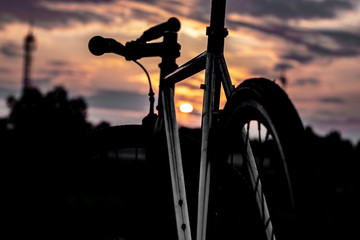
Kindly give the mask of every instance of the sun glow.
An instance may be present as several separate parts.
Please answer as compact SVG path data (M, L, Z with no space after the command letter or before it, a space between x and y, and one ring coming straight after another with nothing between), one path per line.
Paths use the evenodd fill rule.
M180 106L180 111L184 113L189 113L193 111L193 107L192 105L188 103L185 103Z

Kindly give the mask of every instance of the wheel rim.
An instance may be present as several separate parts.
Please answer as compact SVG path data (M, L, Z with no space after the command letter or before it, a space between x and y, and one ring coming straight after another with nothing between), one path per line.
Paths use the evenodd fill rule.
M276 229L283 229L287 225L289 221L294 219L293 211L293 198L291 184L286 162L286 158L280 138L275 126L269 115L263 107L255 101L250 100L238 106L235 110L234 114L226 124L225 129L229 130L226 135L227 141L225 153L226 165L232 168L233 173L237 175L237 181L241 181L245 183L240 186L242 192L246 192L249 196L249 201L254 201L254 194L256 197L257 209L247 209L246 203L239 210L240 212L249 211L245 214L246 218L251 218L255 213L260 217L260 221L256 220L249 221L241 220L241 224L245 223L245 228L249 228L249 236L253 239L275 239L274 234L281 239L282 233ZM248 143L252 150L259 177L255 176L249 169L251 161L247 155L247 151ZM253 231L262 231L266 233L254 238ZM238 233L227 233L232 237L236 237ZM254 229L250 224L260 224ZM267 206L268 206L270 214L268 216ZM266 199L262 196L264 191ZM232 199L235 196L229 195ZM232 221L239 221L233 218ZM248 190L243 190L245 186ZM240 198L245 196L240 194ZM243 237L243 233L238 235ZM274 233L272 229L274 224ZM217 193L225 195L224 193Z

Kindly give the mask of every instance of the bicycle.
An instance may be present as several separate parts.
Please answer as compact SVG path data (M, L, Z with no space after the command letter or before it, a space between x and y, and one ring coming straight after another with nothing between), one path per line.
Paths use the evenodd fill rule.
M112 39L95 36L89 42L89 51L98 56L107 53L113 53L123 56L129 61L133 61L142 67L148 76L150 88L149 95L151 109L141 125L117 126L97 132L88 137L85 150L87 158L107 161L117 159L115 164L120 164L119 159L123 160L128 166L135 162L145 164L140 172L148 176L146 166L159 173L170 170L173 203L177 236L163 234L165 240L170 238L203 240L208 239L233 239L240 237L255 239L275 239L275 234L278 239L294 239L293 232L298 225L294 206L303 193L302 186L299 182L302 178L301 173L305 169L301 161L299 146L303 141L303 125L294 107L285 92L273 81L263 78L254 78L245 81L235 88L232 84L224 56L224 40L228 33L225 27L225 13L226 1L212 0L211 5L210 26L205 30L208 37L207 50L180 67L175 63L180 54L180 46L177 42L177 33L180 28L180 22L175 18L171 18L166 22L151 28L143 33L141 37L134 41L127 42L125 46ZM204 90L201 129L201 140L195 140L191 137L181 143L180 138L188 135L179 135L175 112L174 97L175 84L205 69L205 82L200 86ZM149 76L144 67L137 61L139 58L161 56L158 108L158 116L154 111L154 94ZM198 188L185 182L193 165L184 174L182 156L188 154L190 159L199 156L200 162L193 163L200 173L191 179L198 181ZM219 107L221 86L224 90L227 100L224 109ZM161 190L153 192L147 189L147 195L166 194ZM256 139L252 139L252 129L255 124L257 128ZM157 159L169 159L169 169L163 166L164 162ZM184 143L193 148L190 153L183 150ZM144 236L133 229L134 238ZM163 42L150 43L151 41L163 37ZM147 227L148 232L157 232ZM157 233L157 238L162 239L161 234ZM191 203L197 201L197 208ZM149 225L150 219L142 225ZM171 218L162 217L172 222ZM189 195L191 204L187 203ZM156 205L157 200L150 203ZM123 159L133 159L129 162ZM196 227L196 232L190 231Z

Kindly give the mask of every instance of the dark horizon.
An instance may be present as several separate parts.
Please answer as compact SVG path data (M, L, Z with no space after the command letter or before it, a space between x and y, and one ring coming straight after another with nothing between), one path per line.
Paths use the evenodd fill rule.
M183 48L177 64L181 65L203 51L206 45L206 36L205 31L209 21L210 1L136 1L120 0L98 1L34 1L22 0L17 2L11 1L0 2L0 63L0 117L6 115L6 97L21 89L23 76L24 56L24 39L30 31L35 38L30 75L33 84L44 92L48 92L56 86L61 85L68 89L70 96L83 96L89 105L88 119L96 124L105 119L113 125L140 123L147 110L147 84L146 77L136 65L126 62L123 58L107 54L100 58L92 57L87 48L88 42L93 36L98 35L113 38L122 43L136 39L148 28L176 16L180 21L179 42ZM360 137L360 129L359 94L360 90L358 65L360 54L359 15L360 3L349 0L334 3L327 1L277 1L269 5L267 1L245 2L236 0L228 0L226 26L230 32L225 44L225 53L234 86L246 79L261 76L271 79L279 79L285 76L287 80L286 91L296 107L305 126L312 126L317 133L324 135L333 130L341 132L343 136L357 142ZM201 107L201 75L177 86L176 107L180 125L188 127L199 127ZM150 59L143 61L152 78L154 88L157 93L158 79L157 59ZM184 103L190 103L194 108L193 114L186 114L179 111L179 106Z
M149 164L147 160L127 161L100 161L100 159L87 159L86 156L96 147L89 138L88 132L97 133L101 144L128 144L132 141L146 140L133 129L125 135L117 135L116 130L104 122L102 126L93 126L87 122L85 117L86 103L83 99L69 99L64 89L57 88L42 97L33 89L22 98L22 107L13 107L12 117L16 119L11 130L4 129L4 118L0 122L0 153L1 163L5 170L5 205L10 211L4 211L9 228L26 229L25 232L13 231L17 237L23 233L28 236L36 236L41 239L48 239L49 230L55 239L77 239L86 236L86 239L96 239L100 236L112 237L120 232L135 236L141 235L144 231L137 230L138 223L150 232L157 231L151 224L167 219L164 223L167 234L175 234L171 229L173 219L166 214L173 212L169 192L163 190L170 188L170 177L159 170L160 165ZM356 232L356 216L358 207L359 185L357 180L360 155L360 142L355 147L348 140L343 140L338 132L333 132L324 137L319 137L307 126L303 151L308 151L303 164L312 169L320 179L320 184L315 201L323 201L310 218L323 220L318 227L328 239L350 236ZM191 182L196 174L195 160L190 164L188 157L194 155L194 148L198 145L190 143L201 135L200 129L180 128L180 136L183 136L185 173L189 174ZM101 135L107 129L115 131L111 138ZM150 225L145 213L157 215ZM36 106L36 99L47 111L45 115ZM159 207L155 209L145 207L143 200ZM195 182L190 184L196 186Z

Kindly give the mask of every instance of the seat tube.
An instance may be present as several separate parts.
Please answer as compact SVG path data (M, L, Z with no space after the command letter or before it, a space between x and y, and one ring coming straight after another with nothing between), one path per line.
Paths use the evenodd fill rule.
M226 0L212 0L211 11L210 25L207 29L208 40L207 53L207 61L206 65L204 91L203 99L202 122L201 158L200 162L199 185L198 202L197 227L196 240L205 240L206 238L208 211L210 188L210 176L211 166L209 142L209 137L210 131L214 124L214 113L218 110L219 106L220 91L221 81L220 74L216 72L220 69L216 67L217 59L223 56L224 46L224 39L227 34L225 27L224 29L225 17L225 12Z

